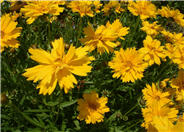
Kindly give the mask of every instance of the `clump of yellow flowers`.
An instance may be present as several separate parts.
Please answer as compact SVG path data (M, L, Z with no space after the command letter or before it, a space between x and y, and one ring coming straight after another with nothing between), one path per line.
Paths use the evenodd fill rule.
M144 119L144 123L141 125L144 127L149 131L162 132L166 131L169 132L180 132L184 130L184 115L179 114L179 110L181 110L184 103L184 81L183 76L184 78L184 72L183 70L179 70L178 77L171 79L164 79L160 84L156 84L152 83L152 85L148 85L147 83L146 87L142 90L144 96L143 97L146 102L146 107L142 108L142 112ZM168 83L169 85L166 84Z
M128 83L133 83L144 78L144 73L147 69L149 67L155 64L158 65L167 60L178 65L178 76L164 79L163 81L157 83L147 84L142 91L144 99L146 103L145 107L141 109L144 120L143 126L147 131L162 132L184 132L184 113L180 114L181 108L184 104L184 38L183 34L164 29L157 19L158 15L168 18L173 18L174 22L183 27L184 27L184 16L178 9L174 10L167 6L159 9L150 1L132 1L127 2L127 7L128 11L125 13L130 13L134 15L133 17L137 16L137 21L140 17L142 27L140 28L141 32L145 32L145 35L142 39L140 45L135 45L132 47L126 43L127 36L136 31L131 27L125 27L123 21L127 21L119 15L124 15L125 9L122 5L123 2L116 1L102 2L100 0L90 1L83 0L81 1L43 1L39 0L31 1L26 0L19 11L8 14L3 14L1 18L1 53L6 47L18 48L20 44L17 38L21 35L22 27L17 27L18 23L16 20L21 14L26 20L27 24L32 24L35 20L44 15L49 16L49 21L57 20L58 15L62 19L61 13L63 13L66 7L66 12L71 11L65 16L70 15L71 12L80 14L76 18L83 22L85 26L82 33L77 37L77 41L80 40L82 46L75 47L72 43L68 49L65 48L64 38L60 36L58 38L51 42L52 50L48 51L41 49L29 48L30 58L39 64L35 66L24 70L26 71L22 74L29 81L38 82L36 89L39 89L39 94L47 95L51 95L56 88L57 84L66 93L77 85L78 81L75 76L86 77L92 70L92 61L95 60L93 56L88 56L91 55L98 54L102 57L106 53L113 56L108 63L108 67L112 70L112 78L120 78L123 84ZM82 98L77 101L78 105L77 109L79 113L76 119L83 120L88 124L95 124L103 121L105 113L110 111L110 109L107 105L108 101L108 97L100 97L98 93L94 91L88 93L84 93ZM96 19L99 14L108 18L103 21L97 22ZM109 19L107 15L111 10L113 8L115 15L113 19ZM72 15L65 20L73 21ZM72 26L81 26L76 24ZM16 5L15 0L13 5ZM128 38L127 40L132 40Z

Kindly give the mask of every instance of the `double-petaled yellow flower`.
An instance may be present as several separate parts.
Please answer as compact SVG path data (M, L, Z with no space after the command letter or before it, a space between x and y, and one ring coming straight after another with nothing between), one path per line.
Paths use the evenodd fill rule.
M121 7L121 3L120 5L119 1L109 1L109 3L105 4L103 9L101 10L106 14L108 14L111 9L114 9L115 12L120 13L124 11L126 11L122 8Z
M16 27L18 23L19 22L15 22L14 16L13 18L10 14L6 14L2 16L1 19L1 52L3 51L5 47L18 48L20 44L19 43L17 39L17 37L19 37L21 33L21 29L23 28L19 27Z
M26 4L22 9L21 7L21 11L27 19L27 23L30 24L34 22L38 17L43 15L45 14L49 14L55 16L61 15L59 14L62 13L64 9L63 7L59 7L59 5L63 5L64 3L65 2L53 1L45 1L37 0L35 1L27 2L27 6Z
M151 65L155 63L159 65L161 64L160 58L165 58L165 56L164 47L162 46L161 45L160 41L155 39L154 38L153 40L151 36L147 36L145 40L143 41L144 45L144 47L140 49L139 48L139 52L143 55L144 60L150 65Z
M79 99L78 102L78 106L77 108L80 113L79 114L77 118L80 120L85 120L86 123L89 124L91 123L94 124L98 122L102 122L104 117L104 115L103 114L110 111L110 110L106 105L108 101L108 98L107 97L103 97L99 98L98 94L95 92L90 92L92 93L87 93L83 94L83 98L85 99Z
M94 16L93 12L91 8L93 4L93 2L91 1L87 1L84 0L80 1L71 1L68 6L68 7L72 9L73 12L78 12L80 15L82 17L86 15L91 16L89 17L93 17Z
M121 77L121 80L124 82L135 82L135 80L140 79L143 77L143 73L145 69L147 66L148 65L144 62L143 61L141 54L134 48L129 48L125 50L124 49L120 49L120 51L115 51L115 56L111 62L109 62L109 66L113 69L114 75L113 73L113 78L117 78Z
M152 17L156 17L157 12L156 11L156 6L149 1L138 1L136 2L129 2L128 7L128 9L133 15L138 16L140 15L140 17L142 20Z
M159 33L162 29L160 25L157 24L157 22L150 23L147 21L143 21L142 23L143 27L140 29L143 30L145 33L146 31L146 34L154 37L155 36L158 34L159 34Z
M126 35L127 33L128 35L128 29L130 28L124 27L122 25L118 18L111 25L108 21L105 27L104 25L98 27L95 32L93 28L89 23L88 27L84 28L84 34L86 35L85 38L81 39L81 42L85 44L90 50L91 51L95 50L97 47L97 51L101 54L105 52L105 51L109 53L110 52L108 51L113 52L114 48L118 46L119 44L114 42L118 37L122 39L125 39L122 37Z
M173 10L168 7L164 6L162 8L158 10L158 14L159 14L163 17L169 18L169 17L173 18L175 22L183 27L184 27L184 14L182 14L178 9L174 10Z
M165 105L171 102L172 101L168 98L169 94L168 92L163 92L160 90L159 89L157 85L153 83L152 82L152 86L151 86L147 84L146 86L142 91L144 96L142 97L146 100L146 104L147 106L151 106L151 107L155 104L161 105Z
M33 82L35 82L40 81L37 87L40 91L39 93L44 95L48 94L50 95L54 90L56 86L57 82L58 82L61 89L64 88L65 93L68 93L69 90L74 87L74 84L77 84L77 81L73 74L80 76L87 76L87 73L90 72L92 67L88 65L93 59L93 57L88 57L88 48L84 47L83 49L82 47L76 48L71 45L67 53L68 54L65 54L65 50L64 48L65 46L62 38L59 39L52 42L53 50L52 48L51 53L43 50L41 49L28 49L31 54L31 59L32 59L39 63L39 65L26 69L26 72L22 75L28 78L27 80L33 80Z

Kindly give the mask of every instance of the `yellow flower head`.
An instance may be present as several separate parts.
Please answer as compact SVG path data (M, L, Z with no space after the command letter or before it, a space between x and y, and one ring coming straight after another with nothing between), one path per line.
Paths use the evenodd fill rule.
M129 2L128 9L132 14L136 16L140 15L140 18L143 20L151 17L155 17L156 15L156 6L149 1L138 1L136 2Z
M179 92L181 92L181 90L184 90L184 70L180 69L182 70L179 70L178 75L178 77L172 79L171 82L171 87L173 88L177 88L175 89Z
M79 114L77 118L80 120L86 120L84 121L88 124L90 123L95 124L97 122L102 122L104 117L103 114L110 111L110 110L106 105L108 101L107 97L103 97L99 98L98 94L96 92L92 92L88 94L83 94L83 98L85 99L79 99L78 102L78 106L77 108L80 113Z
M114 9L116 11L114 12L120 13L124 11L126 11L122 8L121 7L121 3L120 5L119 1L111 1L107 4L105 4L103 9L101 10L106 14L108 14L111 9Z
M167 18L172 17L175 21L176 23L182 26L184 26L184 16L178 9L174 10L170 9L169 7L163 6L161 10L160 8L158 11L158 15L159 13L162 17L166 17Z
M3 51L5 47L19 48L17 47L19 47L19 43L16 39L18 38L16 37L19 37L21 33L21 29L23 28L19 27L16 27L18 23L14 21L14 19L9 15L11 14L6 14L2 16L1 19L1 52Z
M183 89L179 92L180 91L176 91L176 101L178 101L182 103L184 103L184 90Z
M128 33L128 29L130 28L123 27L119 20L120 19L116 19L111 25L108 21L106 25L107 26L103 26L103 25L97 28L95 32L91 25L88 25L88 27L84 28L84 34L86 35L85 38L81 39L80 39L82 43L89 47L90 51L92 51L96 49L97 47L97 51L101 54L105 52L105 51L109 53L110 52L108 51L113 52L113 48L117 47L118 45L119 44L112 42L115 41L119 36L121 39L125 39L122 37L124 36Z
M157 39L152 39L152 37L151 36L147 36L145 40L143 41L144 45L145 46L138 51L143 55L144 60L150 65L154 64L155 63L159 65L160 65L161 61L160 62L160 58L165 58L164 49L164 47L163 46L159 46L161 45L160 41L156 40Z
M178 64L179 68L180 69L184 69L184 47L182 46L178 47L177 47L174 52L172 56L171 55L171 59L174 63Z
M181 118L180 116L176 124L175 125L166 117L154 117L153 122L154 125L157 130L157 132L183 132L184 130L184 126L183 128L184 124L184 121L181 121L180 118Z
M177 120L177 116L178 110L174 109L176 108L171 108L167 106L163 105L165 106L156 104L150 107L144 108L143 107L142 112L144 119L145 123L144 121L144 126L147 130L149 126L149 125L153 125L154 123L154 118L157 117L164 118L164 117L168 118L169 121L173 122Z
M40 89L40 94L42 94L46 95L48 92L49 96L54 90L58 81L60 88L64 88L65 93L68 93L69 90L75 86L72 84L77 84L77 81L73 74L75 74L79 76L87 76L87 73L90 72L92 67L88 65L93 59L92 57L88 57L87 55L88 51L88 48L84 47L83 49L82 47L76 48L71 45L66 55L64 49L65 46L62 38L59 39L52 42L52 44L53 48L50 53L45 51L41 49L28 49L31 54L31 59L32 59L39 63L39 65L26 69L26 72L22 75L28 78L27 80L33 80L33 82L35 82L40 81L40 82L37 87L38 88Z
M86 15L90 16L91 17L95 16L93 14L93 12L91 8L93 3L92 1L85 1L81 0L83 1L71 1L69 5L67 6L72 9L73 12L78 12L80 15L82 17Z
M154 106L152 105L157 103L159 105L163 105L161 106L168 104L170 101L170 99L168 99L169 93L167 92L161 92L153 82L152 85L153 86L147 85L146 86L142 91L144 96L143 98L147 101L146 102L147 106Z
M129 27L123 27L119 19L117 19L111 24L108 22L107 21L106 28L107 28L111 29L115 35L123 40L125 39L122 37L128 34Z
M115 56L111 62L109 62L109 66L114 70L113 78L117 78L121 77L121 79L123 82L127 82L132 81L130 82L135 82L135 80L140 79L144 76L143 75L144 70L147 66L147 64L143 62L142 58L138 51L137 52L135 48L129 48L125 50L124 49L120 49L120 51L115 51Z
M160 33L162 33L167 41L175 45L176 46L180 46L184 47L184 38L182 33L177 33L173 32L175 33L171 33L168 31L164 30Z
M94 0L93 3L93 4L95 7L95 11L96 13L100 13L100 9L103 5L104 4L100 3L100 0Z
M157 25L157 22L149 23L148 21L144 21L142 22L143 26L141 29L142 30L145 32L147 33L145 34L152 36L156 36L159 32L159 31L163 30L162 29L160 25Z
M173 55L173 53L174 53L176 48L175 47L175 46L169 43L166 43L165 46L166 50L165 51L165 55L169 57L171 59Z
M24 6L24 8L21 8L21 12L24 14L27 19L27 23L30 24L34 22L36 18L37 19L40 15L41 16L45 14L50 14L54 16L60 15L60 13L62 13L64 9L63 7L59 7L59 5L64 4L57 1L44 1L39 0L35 1L27 2L27 5Z

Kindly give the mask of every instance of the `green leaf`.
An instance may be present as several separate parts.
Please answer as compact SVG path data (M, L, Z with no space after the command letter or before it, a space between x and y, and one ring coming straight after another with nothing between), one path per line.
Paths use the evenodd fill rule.
M60 107L61 109L72 105L76 103L77 101L78 100L75 100L66 102L60 104Z

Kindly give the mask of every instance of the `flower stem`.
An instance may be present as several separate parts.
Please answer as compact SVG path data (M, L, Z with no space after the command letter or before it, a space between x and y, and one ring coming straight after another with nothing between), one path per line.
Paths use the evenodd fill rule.
M137 104L135 105L127 112L122 116L125 116L130 112L137 107Z

